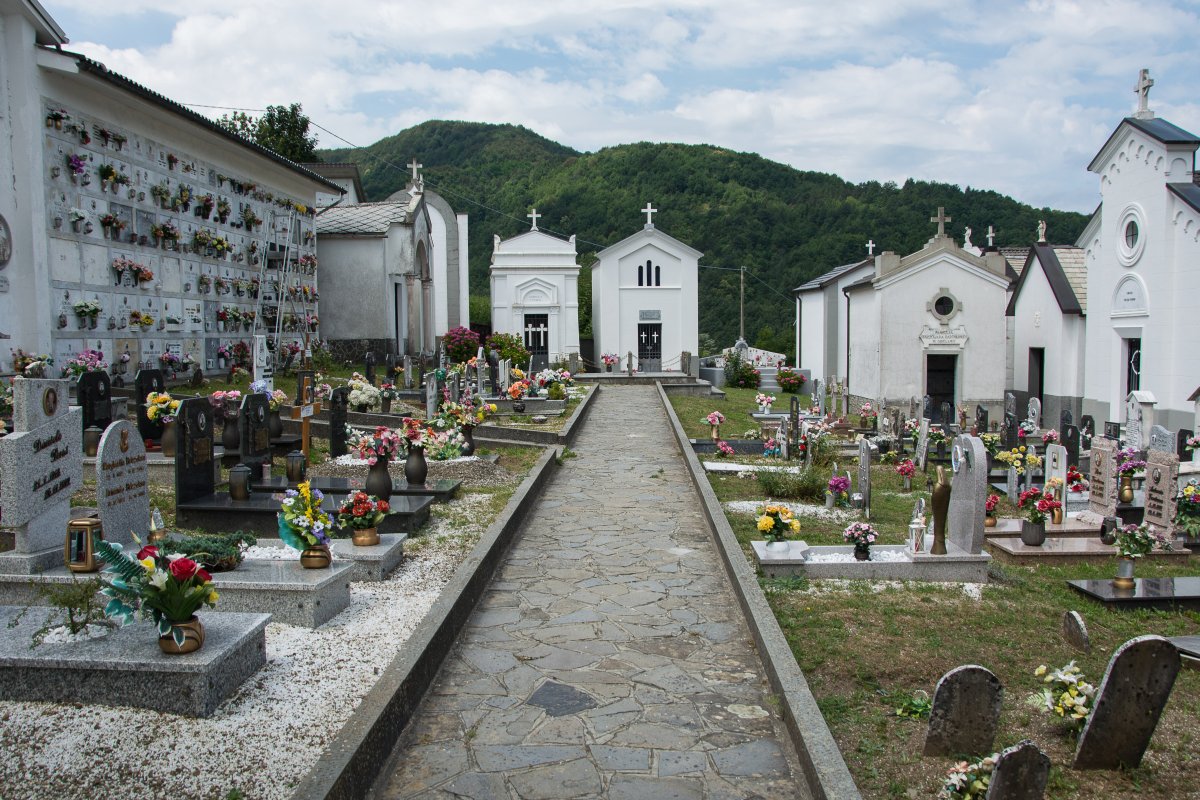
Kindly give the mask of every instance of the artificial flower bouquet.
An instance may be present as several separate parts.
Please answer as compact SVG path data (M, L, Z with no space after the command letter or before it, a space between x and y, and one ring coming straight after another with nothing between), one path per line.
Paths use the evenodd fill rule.
M370 466L374 466L380 459L392 460L399 454L401 443L401 438L395 431L384 426L377 426L373 434L365 434L358 439L357 449L360 457L367 460Z
M1088 484L1081 472L1074 466L1069 466L1067 472L1067 483L1069 491L1075 493L1081 493L1088 490Z
M383 521L390 509L389 503L363 491L356 491L345 499L338 508L337 523L339 529L349 529L362 530L376 527Z
M1060 435L1058 431L1054 429L1048 429L1042 432L1042 437L1043 443L1048 445L1058 443L1060 439Z
M937 800L984 800L987 794L992 774L999 757L999 753L994 753L976 762L961 761L952 766L948 772L943 787L936 796Z
M1190 538L1194 539L1200 536L1200 488L1193 477L1183 488L1178 500L1176 516L1174 522L1176 526Z
M227 391L219 390L212 393L209 397L210 403L214 410L215 414L227 420L236 419L238 415L242 399L242 393L238 390L231 390Z
M436 443L436 432L422 421L411 417L403 417L400 432L401 437L407 448L417 447L426 448Z
M348 401L353 406L374 406L380 402L381 398L380 390L373 385L361 374L354 372L348 382L349 394Z
M985 501L985 516L990 517L996 516L996 512L999 502L999 495L993 494L989 494Z
M1147 465L1146 461L1138 458L1138 452L1134 447L1119 449L1116 454L1117 470L1118 474L1122 476L1131 476L1139 474L1145 471Z
M175 420L181 401L172 398L170 394L163 392L157 392L151 391L146 398L146 417L153 422L169 423Z
M605 366L614 366L619 360L619 356L614 353L604 353L601 357Z
M759 406L768 406L774 404L776 401L776 397L761 392L756 394L755 401Z
M1120 557L1134 559L1146 556L1156 549L1171 551L1173 546L1171 540L1164 534L1156 530L1152 524L1144 523L1140 525L1125 525L1119 531L1114 543Z
M1017 475L1022 475L1028 469L1033 469L1042 465L1042 459L1024 445L1018 447L998 452L995 456L995 460L1005 464L1015 469Z
M104 359L102 351L91 349L85 349L67 362L63 371L64 375L68 374L76 379L85 373L96 371L106 371L109 365Z
M525 397L529 390L530 386L529 381L517 380L510 384L507 390L507 394L511 400L518 401Z
M436 422L438 427L453 427L473 426L481 424L491 415L497 411L497 405L484 402L479 398L465 396L458 402L449 402L447 393L445 401L441 404Z
M725 423L725 417L721 412L714 410L707 415L705 419L708 425L715 427Z
M768 542L784 541L789 534L800 532L800 523L788 506L771 504L765 506L760 512L757 522L757 530L765 534Z
M853 545L855 549L862 550L867 550L878 539L878 533L872 526L864 522L855 522L846 527L843 532L843 538L849 544Z
M1000 449L1001 439L999 433L981 433L979 437L989 455L996 456Z
M1048 495L1044 495L1040 488L1034 487L1019 494L1018 507L1025 510L1028 518L1033 524L1044 523L1047 515L1052 514L1054 510L1061 508L1062 504Z
M903 461L899 462L895 468L896 473L902 477L911 479L915 474L916 469L914 462L910 459L904 459Z
M277 514L280 537L286 545L300 551L313 547L328 545L334 529L328 515L321 508L324 495L318 490L311 488L309 482L305 481L299 484L297 489L287 489L281 501L281 511Z
M379 388L379 394L381 401L391 402L397 400L399 397L399 392L393 383L383 382Z
M735 451L733 447L726 442L722 440L717 442L717 451L718 457L723 458L734 455Z
M122 619L124 625L132 622L136 611L144 618L150 618L157 624L160 637L171 633L176 646L183 646L185 633L171 624L189 621L203 604L215 608L218 597L210 576L196 561L179 554L166 555L153 545L141 548L135 557L124 552L122 545L97 538L94 542L95 552L105 564L105 586L100 592L111 599L104 610L107 616Z
M839 504L845 504L849 502L849 492L851 484L850 478L845 476L834 476L828 481L826 493L827 496L832 496L835 502Z
M1029 702L1047 713L1052 713L1069 722L1074 729L1082 728L1091 710L1097 688L1086 682L1082 672L1073 660L1064 667L1051 671L1044 665L1040 665L1034 672L1035 676L1040 677L1046 685L1040 693L1030 696Z

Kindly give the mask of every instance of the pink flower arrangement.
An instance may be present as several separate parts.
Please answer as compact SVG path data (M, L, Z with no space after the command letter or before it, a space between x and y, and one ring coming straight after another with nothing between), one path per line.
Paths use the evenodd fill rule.
M985 512L987 516L994 516L996 510L999 502L999 496L994 494L990 494L985 501Z
M369 465L374 466L380 458L390 459L398 453L401 445L401 437L394 431L384 426L377 426L373 436L363 436L359 439L358 446L359 455L368 461Z
M912 478L915 473L915 463L910 459L906 459L898 463L895 469L896 473L905 478Z
M725 416L720 412L715 410L706 416L706 422L711 426L717 426L725 422Z
M719 441L717 444L718 453L719 457L725 457L734 455L735 451L729 444L724 441Z
M1046 444L1054 444L1058 442L1060 438L1060 435L1058 431L1053 429L1048 429L1042 433L1043 442Z

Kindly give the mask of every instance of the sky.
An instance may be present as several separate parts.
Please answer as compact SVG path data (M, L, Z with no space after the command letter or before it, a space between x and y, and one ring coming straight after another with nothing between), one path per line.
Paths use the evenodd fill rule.
M184 104L253 109L299 102L316 125L321 147L364 146L431 118L519 124L582 152L635 141L705 143L757 154L802 169L833 173L853 182L928 180L999 191L1034 206L1091 212L1099 202L1099 183L1085 167L1119 122L1137 107L1134 89L1141 67L1151 71L1150 108L1159 116L1199 134L1200 0L1126 0L951 2L944 0L740 0L577 0L535 3L506 0L336 0L42 0L78 51ZM195 108L216 118L224 109Z

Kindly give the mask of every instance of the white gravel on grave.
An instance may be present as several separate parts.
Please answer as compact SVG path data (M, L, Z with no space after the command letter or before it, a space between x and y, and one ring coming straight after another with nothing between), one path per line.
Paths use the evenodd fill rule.
M839 552L829 553L815 553L813 549L809 549L806 559L806 563L858 563L854 557L853 553L843 553ZM908 562L912 560L902 550L890 550L872 549L870 555L870 562Z
M917 581L837 579L824 579L817 581L810 581L806 589L800 590L786 590L796 594L818 595L858 591L858 587L868 586L873 593L878 593L892 589L905 589ZM964 595L971 600L981 600L985 584L973 583L956 584L947 582L921 582L926 586L944 587L948 589L961 588ZM779 591L772 587L768 591Z
M849 522L859 518L860 514L852 509L828 509L823 505L810 504L791 502L787 503L770 500L761 501L730 501L723 503L723 507L730 512L736 513L757 514L762 507L767 504L787 506L797 517L816 517L837 522Z
M97 624L89 624L77 634L70 633L68 627L64 625L50 630L43 639L43 644L74 643L106 636L116 629L110 626Z
M244 553L244 558L254 560L299 560L300 552L288 547L273 547L256 545L247 548Z
M0 761L0 795L6 800L117 797L170 797L174 800L220 800L235 787L249 800L284 800L294 790L427 613L484 527L472 524L468 530L435 516L388 581L351 584L351 607L317 630L275 623L266 628L267 663L208 719L196 719L140 709L103 707L69 703L0 702L0 739L11 744ZM466 513L489 501L488 495L466 495L455 502ZM157 647L148 626L146 647Z

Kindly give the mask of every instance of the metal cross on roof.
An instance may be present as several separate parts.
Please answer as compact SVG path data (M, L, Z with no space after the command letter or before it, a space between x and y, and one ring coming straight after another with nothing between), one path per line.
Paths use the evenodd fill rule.
M945 236L945 223L952 221L952 218L945 215L943 207L938 207L938 213L936 217L931 217L929 221L938 223L938 236Z
M538 230L537 220L543 215L538 214L535 206L531 212L532 213L525 215L532 220L532 230Z
M1136 117L1141 118L1152 116L1148 106L1148 96L1150 88L1154 85L1154 80L1149 77L1149 69L1140 69L1138 82L1135 87L1135 93L1138 94L1138 107Z
M875 245L872 238L872 240L869 240L866 246L868 250L868 255L873 257L873 252Z
M645 208L641 209L641 213L646 213L647 217L646 227L653 227L652 215L659 210L654 208L648 201Z
M989 225L987 233L987 237L988 247L990 248L994 246L994 242L995 234L993 226Z
M412 171L412 179L414 184L418 183L419 175L419 170L423 168L423 164L417 162L414 156L412 162L408 165Z

